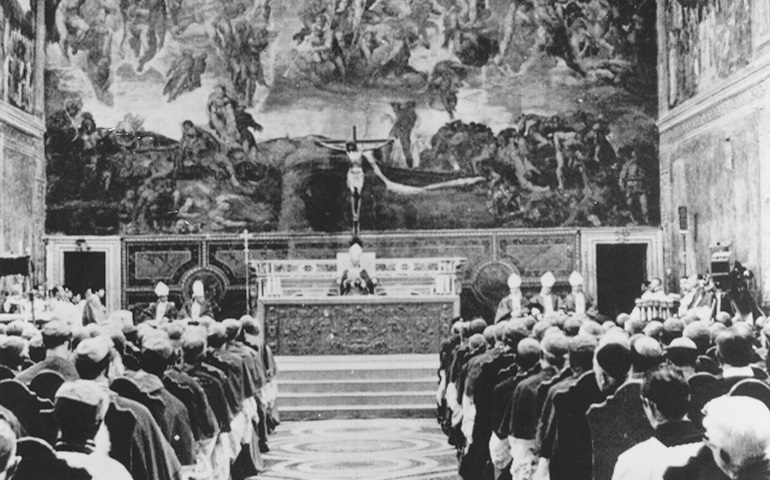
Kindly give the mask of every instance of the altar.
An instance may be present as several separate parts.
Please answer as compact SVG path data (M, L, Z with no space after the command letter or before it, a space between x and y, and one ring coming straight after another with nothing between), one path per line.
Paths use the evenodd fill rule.
M273 260L251 261L251 268L255 272L258 293L257 316L262 326L266 341L277 355L350 355L373 354L435 354L449 330L451 321L460 314L460 285L457 277L466 262L464 258L375 259L373 254L363 254L361 263L379 282L375 295L339 296L339 279L346 263L346 254L338 254L337 260Z

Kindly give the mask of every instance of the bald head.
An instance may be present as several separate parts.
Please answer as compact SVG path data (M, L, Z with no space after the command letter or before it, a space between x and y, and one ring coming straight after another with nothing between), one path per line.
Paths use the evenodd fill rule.
M516 362L521 370L527 370L533 367L538 362L540 354L540 346L539 342L532 338L525 338L518 343L517 350Z
M543 354L543 358L551 365L560 368L564 365L569 351L569 338L560 332L548 334L544 337L541 343L541 347Z
M663 350L660 344L655 339L645 336L639 336L632 341L630 355L633 373L642 373L655 367L663 361Z
M704 443L710 448L717 466L731 478L742 478L739 474L746 474L756 468L767 468L768 452L770 445L770 410L761 402L753 398L739 396L735 397L723 396L710 401L704 409L705 415L703 422L705 433ZM747 476L744 478L768 478L765 476Z
M711 336L708 324L701 321L696 321L688 324L683 331L683 336L693 341L697 348L699 354L704 355L710 346L711 342Z

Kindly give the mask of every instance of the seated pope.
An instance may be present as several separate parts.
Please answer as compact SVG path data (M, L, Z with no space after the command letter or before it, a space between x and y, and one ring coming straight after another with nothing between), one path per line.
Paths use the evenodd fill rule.
M349 250L349 255L350 263L343 272L340 282L340 295L366 295L373 294L377 283L361 265L362 246L358 243L353 243Z

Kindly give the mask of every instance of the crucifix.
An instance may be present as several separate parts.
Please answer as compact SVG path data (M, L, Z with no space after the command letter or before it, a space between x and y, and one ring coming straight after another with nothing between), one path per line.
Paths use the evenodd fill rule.
M356 127L354 125L352 133L352 140L336 140L318 141L319 144L327 148L338 151L344 151L348 157L349 163L347 178L347 186L350 192L353 229L353 236L358 237L360 229L360 208L361 196L364 183L363 158L367 158L370 164L374 166L374 162L367 156L368 152L378 149L392 142L394 139L379 139L361 140L357 139Z

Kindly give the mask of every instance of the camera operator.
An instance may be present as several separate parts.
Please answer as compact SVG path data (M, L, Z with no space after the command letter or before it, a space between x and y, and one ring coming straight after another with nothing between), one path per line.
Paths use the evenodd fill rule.
M707 280L706 290L711 293L711 317L715 318L719 312L726 312L732 316L736 316L752 325L756 319L763 315L753 298L750 291L750 283L754 276L752 272L736 261L727 274L711 274Z

